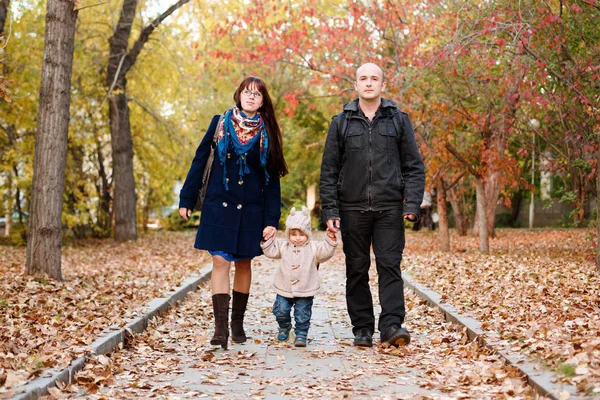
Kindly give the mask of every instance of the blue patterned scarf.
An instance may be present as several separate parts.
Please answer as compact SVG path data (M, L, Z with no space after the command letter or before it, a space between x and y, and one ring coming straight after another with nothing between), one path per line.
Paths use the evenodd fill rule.
M236 105L224 113L223 123L218 127L219 131L217 147L217 151L219 159L223 168L223 183L226 190L229 190L228 186L226 166L227 154L231 146L238 156L239 175L241 181L244 175L250 173L247 163L247 152L255 145L256 141L260 141L260 162L264 169L265 177L265 184L269 183L269 175L266 169L268 149L268 137L262 116L258 113L253 117L249 119Z

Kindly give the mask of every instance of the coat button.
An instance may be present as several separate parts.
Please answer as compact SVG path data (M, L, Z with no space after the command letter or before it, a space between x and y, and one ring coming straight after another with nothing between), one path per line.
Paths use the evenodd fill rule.
M237 207L237 209L242 209L242 205L240 204L238 204Z
M228 183L229 182L229 178L226 178L226 182Z
M227 153L227 158L230 159L231 158L231 154L229 153Z
M223 202L222 205L223 207L227 207L229 205L225 202Z
M237 182L239 183L237 184L241 185L245 182L242 180L241 180Z

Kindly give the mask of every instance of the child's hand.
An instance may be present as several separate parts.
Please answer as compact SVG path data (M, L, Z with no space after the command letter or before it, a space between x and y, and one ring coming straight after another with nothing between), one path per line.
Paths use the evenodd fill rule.
M263 237L264 241L266 241L274 237L276 233L276 228L272 226L268 226L263 229Z
M336 240L336 231L328 227L326 230L327 235L334 240Z

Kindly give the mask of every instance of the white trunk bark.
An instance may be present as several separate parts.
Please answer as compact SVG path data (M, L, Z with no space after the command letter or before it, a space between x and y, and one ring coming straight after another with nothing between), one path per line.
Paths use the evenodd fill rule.
M448 221L448 213L447 204L446 193L442 179L438 179L436 186L437 194L437 209L439 220L439 239L440 251L446 252L450 252L450 237Z
M485 188L480 178L475 178L476 190L476 199L477 205L476 209L477 219L477 223L479 226L479 230L478 234L479 238L479 248L482 253L489 253L488 226L488 221L486 213L486 203Z

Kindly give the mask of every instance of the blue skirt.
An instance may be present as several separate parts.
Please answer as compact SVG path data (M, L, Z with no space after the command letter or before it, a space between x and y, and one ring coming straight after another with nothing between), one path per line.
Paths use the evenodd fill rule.
M229 253L221 251L209 251L210 254L214 256L217 255L222 257L226 260L230 262L234 262L244 260L250 258L248 257L241 257L234 254Z

